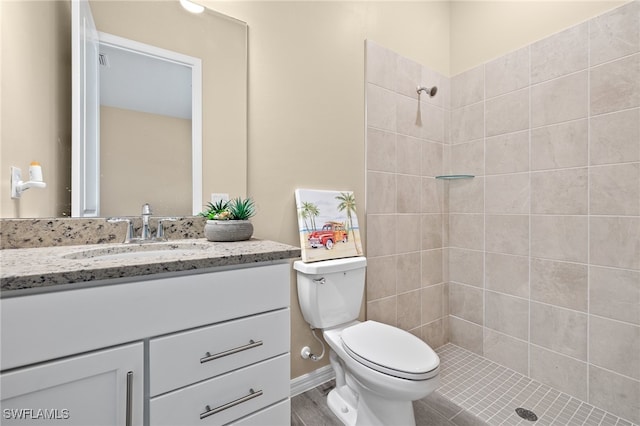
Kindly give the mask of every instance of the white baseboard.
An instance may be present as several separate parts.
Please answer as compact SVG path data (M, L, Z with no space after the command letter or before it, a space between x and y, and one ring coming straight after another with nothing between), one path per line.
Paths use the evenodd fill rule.
M334 378L335 376L334 372L330 365L326 365L304 375L295 378L291 380L291 397L298 395L316 387Z

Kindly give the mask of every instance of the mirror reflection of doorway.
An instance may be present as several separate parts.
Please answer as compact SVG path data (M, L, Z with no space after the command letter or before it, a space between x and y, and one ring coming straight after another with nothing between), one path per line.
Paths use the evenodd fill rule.
M99 46L100 106L100 216L125 215L138 215L142 203L147 202L151 204L155 214L168 215L192 215L192 68L180 62L136 49L124 48L122 39L101 34Z

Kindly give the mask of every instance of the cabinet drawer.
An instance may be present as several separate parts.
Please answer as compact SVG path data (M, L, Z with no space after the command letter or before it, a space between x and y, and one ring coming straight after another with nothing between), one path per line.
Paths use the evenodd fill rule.
M290 357L286 354L232 372L152 399L150 403L150 424L155 426L194 425L219 425L228 423L289 397L290 388L289 369Z
M233 426L280 426L289 425L291 421L291 416L290 399L288 399L279 403L266 408L261 411L257 412L230 424Z
M189 384L219 375L227 372L289 351L290 334L289 329L290 314L289 308L253 316L150 340L150 395L155 396Z

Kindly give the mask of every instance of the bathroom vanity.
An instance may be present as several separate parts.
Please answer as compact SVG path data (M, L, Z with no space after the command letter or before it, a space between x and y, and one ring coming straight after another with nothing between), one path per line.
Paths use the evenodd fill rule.
M256 240L236 243L214 244L199 239L167 243L175 248L160 249L160 243L141 255L135 247L118 244L3 250L1 280L1 366L2 424L32 424L34 419L51 419L52 424L157 425L226 424L249 425L288 424L290 420L290 314L290 259L300 256L299 248L273 242Z

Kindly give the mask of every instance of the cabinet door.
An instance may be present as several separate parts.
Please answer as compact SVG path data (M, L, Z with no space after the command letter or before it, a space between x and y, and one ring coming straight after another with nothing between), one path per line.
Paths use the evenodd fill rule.
M6 425L45 425L49 424L64 425L127 425L142 425L143 419L143 343L136 343L9 371L0 375L1 405L1 424Z

